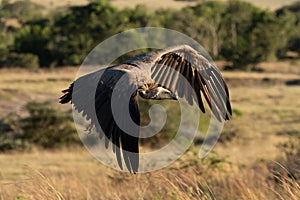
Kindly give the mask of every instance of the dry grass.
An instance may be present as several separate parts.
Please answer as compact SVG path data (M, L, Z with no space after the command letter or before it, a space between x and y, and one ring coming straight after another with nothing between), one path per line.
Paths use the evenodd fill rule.
M289 61L265 62L261 63L257 66L257 67L261 69L265 72L278 73L284 73L300 74L300 70L299 68L300 64L300 60L298 59L293 59Z
M196 2L187 2L183 1L165 0L164 1L158 0L150 0L152 1L146 0L132 0L128 1L118 0L114 0L110 2L118 8L133 8L138 5L146 5L150 10L167 9L165 8L175 9L179 10L180 9L187 6L191 6L196 4Z
M233 119L225 124L224 132L221 136L222 141L217 144L213 152L203 160L199 160L196 155L200 147L196 145L177 161L165 169L149 173L133 175L114 171L104 166L92 157L84 148L54 150L56 151L34 150L27 152L0 153L0 200L9 199L231 199L291 199L296 200L300 198L299 177L299 157L292 156L285 157L285 150L279 145L300 135L300 101L299 103L300 86L287 86L283 83L289 80L300 79L299 75L286 69L284 73L277 73L276 69L281 68L281 63L274 63L268 68L270 73L223 72L229 85L234 112ZM58 70L41 70L33 72L22 70L12 70L4 69L0 70L0 112L3 118L8 112L22 112L22 105L33 99L42 101L46 99L57 101L61 89L65 88L76 76L76 68L65 68ZM290 174L291 170L296 171L295 179ZM65 106L61 108L67 109L71 107ZM275 164L274 160L280 161Z
M75 78L77 69L69 67L71 68L58 69L56 70L45 70L39 69L41 70L30 71L22 69L0 69L0 75L4 74L0 78L0 89L11 90L19 90L24 92L24 94L33 93L42 93L54 95L52 94L57 94L57 89L64 86Z
M86 0L54 0L42 0L44 1L38 0L30 0L30 1L38 4L43 6L47 9L54 9L58 7L64 6L68 6L73 5L71 6L80 5L78 6L83 5L89 4L87 3L90 1ZM9 2L15 2L20 0L12 0Z
M162 170L150 173L133 175L114 171L105 167L95 160L83 149L78 149L71 152L64 150L57 152L42 151L20 154L4 154L0 155L1 170L0 186L0 199L183 199L262 199L289 199L298 200L300 193L299 183L284 174L273 174L264 163L257 164L253 167L241 168L229 163L222 163L222 168L216 166L205 161L192 164L188 166L181 160ZM184 155L189 159L195 159L188 155ZM282 167L283 171L286 169Z
M233 132L236 136L234 146L230 143L227 145L217 145L216 149L229 160L235 163L244 164L252 164L259 160L263 160L267 159L272 160L283 153L278 148L278 144L283 143L288 141L290 135L296 136L300 134L300 101L295 100L300 96L300 86L286 86L286 81L300 79L300 75L292 73L279 73L273 72L279 68L281 63L273 64L273 70L269 67L270 73L257 73L235 72L222 72L229 85L232 101L232 105L234 109L241 113L241 116L234 116L232 120L225 124L224 134Z
M0 69L0 112L0 118L5 116L11 112L22 112L22 108L25 103L33 100L46 101L51 100L56 101L61 94L61 90L68 86L71 81L76 77L77 68L65 68L62 70L45 70L29 71L22 69L15 69L11 70L7 69Z

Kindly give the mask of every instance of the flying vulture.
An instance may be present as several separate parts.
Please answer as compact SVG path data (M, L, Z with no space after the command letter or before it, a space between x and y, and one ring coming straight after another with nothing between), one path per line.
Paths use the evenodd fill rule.
M205 99L215 118L220 121L228 120L232 112L229 97L228 88L217 67L198 52L188 45L179 45L160 49L133 57L126 61L121 63L80 77L71 84L69 88L62 91L64 94L60 98L60 103L65 103L72 102L76 110L82 114L87 119L91 120L91 127L95 126L101 139L104 135L105 146L107 147L112 143L120 168L123 169L121 159L122 155L127 168L131 172L137 172L139 167L139 149L138 145L139 141L139 136L140 114L136 97L138 93L142 98L159 100L184 98L191 105L196 103L202 112L206 111L202 100ZM132 125L127 119L132 120Z

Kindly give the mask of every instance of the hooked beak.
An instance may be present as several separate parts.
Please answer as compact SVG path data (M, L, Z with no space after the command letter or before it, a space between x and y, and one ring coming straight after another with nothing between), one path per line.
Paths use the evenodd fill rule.
M178 96L175 94L171 94L172 100L178 100Z

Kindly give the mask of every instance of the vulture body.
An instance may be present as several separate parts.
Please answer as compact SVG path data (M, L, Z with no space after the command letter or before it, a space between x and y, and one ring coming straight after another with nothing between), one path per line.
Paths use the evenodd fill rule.
M121 159L122 155L127 168L131 172L137 172L139 165L139 149L138 145L139 137L140 113L136 99L137 94L146 99L172 99L185 98L187 102L191 105L196 102L202 112L206 112L203 102L204 98L212 111L212 114L220 121L228 120L232 113L227 86L218 69L215 65L189 46L185 45L180 45L157 50L136 56L124 62L81 77L74 81L69 88L63 91L63 95L60 99L60 103L65 103L72 102L78 112L82 112L82 115L91 120L91 127L95 126L100 138L104 136L105 146L108 147L110 143L113 143L113 151L115 152L119 166L122 170L123 168ZM130 119L135 123L132 124L126 119Z

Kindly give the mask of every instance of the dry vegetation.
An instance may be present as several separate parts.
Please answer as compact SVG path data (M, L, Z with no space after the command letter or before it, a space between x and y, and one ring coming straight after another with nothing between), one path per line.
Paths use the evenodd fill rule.
M90 155L84 147L73 147L51 150L43 150L35 148L22 152L18 151L0 152L0 200L13 199L20 200L43 199L230 199L289 199L296 200L300 199L300 92L300 60L263 63L257 67L262 72L222 72L229 85L234 113L232 120L227 122L218 143L212 152L205 159L201 160L197 156L200 146L197 142L176 162L164 169L149 173L133 175L112 170L103 165ZM11 113L16 113L19 117L27 114L23 106L28 102L35 101L42 102L46 101L57 102L61 89L65 89L76 76L77 68L66 67L60 69L46 70L40 69L33 71L21 69L0 69L0 119ZM177 9L196 3L170 0L158 1L132 0L128 1L112 0L112 4L120 8L133 7L139 4L145 4L151 10L167 7ZM42 4L48 9L54 9L58 6L79 5L87 4L87 0L74 1L70 0L30 0L37 3ZM275 9L283 5L291 3L295 0L256 1L248 0L255 4L266 8ZM56 103L58 109L69 110L70 106L63 106Z
M165 0L164 1L158 0L126 0L128 1L120 0L111 0L111 3L115 6L119 8L132 8L136 6L137 5L141 5L141 4L145 5L151 10L155 10L163 8L167 8L178 9L182 8L186 6L190 6L194 5L198 2L197 1L191 2L187 1ZM42 0L44 1L36 0L31 0L31 1L39 4L44 6L48 9L54 9L59 6L82 5L87 4L89 0L76 0L78 1L72 0ZM283 5L287 5L292 3L296 1L297 0L271 0L273 1L265 0L245 0L253 4L259 6L273 10L283 6ZM18 0L12 0L12 2L16 1ZM226 0L221 0L224 1Z
M13 152L0 154L0 199L124 199L292 199L296 200L300 198L299 176L300 172L299 144L300 126L300 85L287 86L285 81L300 80L299 65L291 65L284 63L285 68L281 68L282 63L271 65L267 63L261 66L267 73L223 72L225 78L229 84L234 112L233 120L227 122L219 142L212 153L203 160L198 160L197 153L201 146L195 145L177 161L165 169L149 173L133 175L112 170L104 166L90 155L84 148L75 148L50 151L34 149L27 152ZM23 112L23 105L27 102L33 100L43 101L48 99L56 101L61 89L66 87L70 81L74 79L76 74L76 68L66 68L50 71L40 70L33 72L22 70L15 70L1 69L0 74L0 109L1 117L6 116L8 112ZM278 73L278 69L284 69L284 72Z
M65 68L62 70L38 70L29 72L23 69L13 69L15 70L1 69L0 72L1 75L0 80L0 118L2 118L10 112L22 112L22 108L25 103L30 101L37 100L42 101L51 100L56 101L61 93L60 90L64 88L75 78L76 74L76 69L72 68Z
M121 8L128 7L133 7L139 4L144 4L151 9L156 10L154 9L166 8L170 8L179 9L186 6L190 6L195 5L197 1L192 2L186 1L167 0L163 1L157 0L146 0L148 1L142 0L132 0L128 1L118 0L111 0L112 4L116 6ZM278 8L284 5L287 5L292 3L296 1L294 0L275 0L271 1L267 0L245 0L247 1L261 7L271 9L273 10ZM227 1L225 0L220 0L223 1ZM198 1L198 2L202 2L200 1L202 0Z
M250 167L239 167L233 164L226 162L216 164L209 160L199 161L194 158L190 155L186 155L179 161L165 169L151 173L134 175L113 171L103 166L93 158L83 149L77 149L70 152L68 150L48 152L35 152L19 154L4 154L0 156L1 162L1 179L0 198L3 199L289 199L298 200L300 193L299 183L288 177L287 169L276 163L273 164L280 169L281 173L275 173L271 171L266 164L262 162Z

